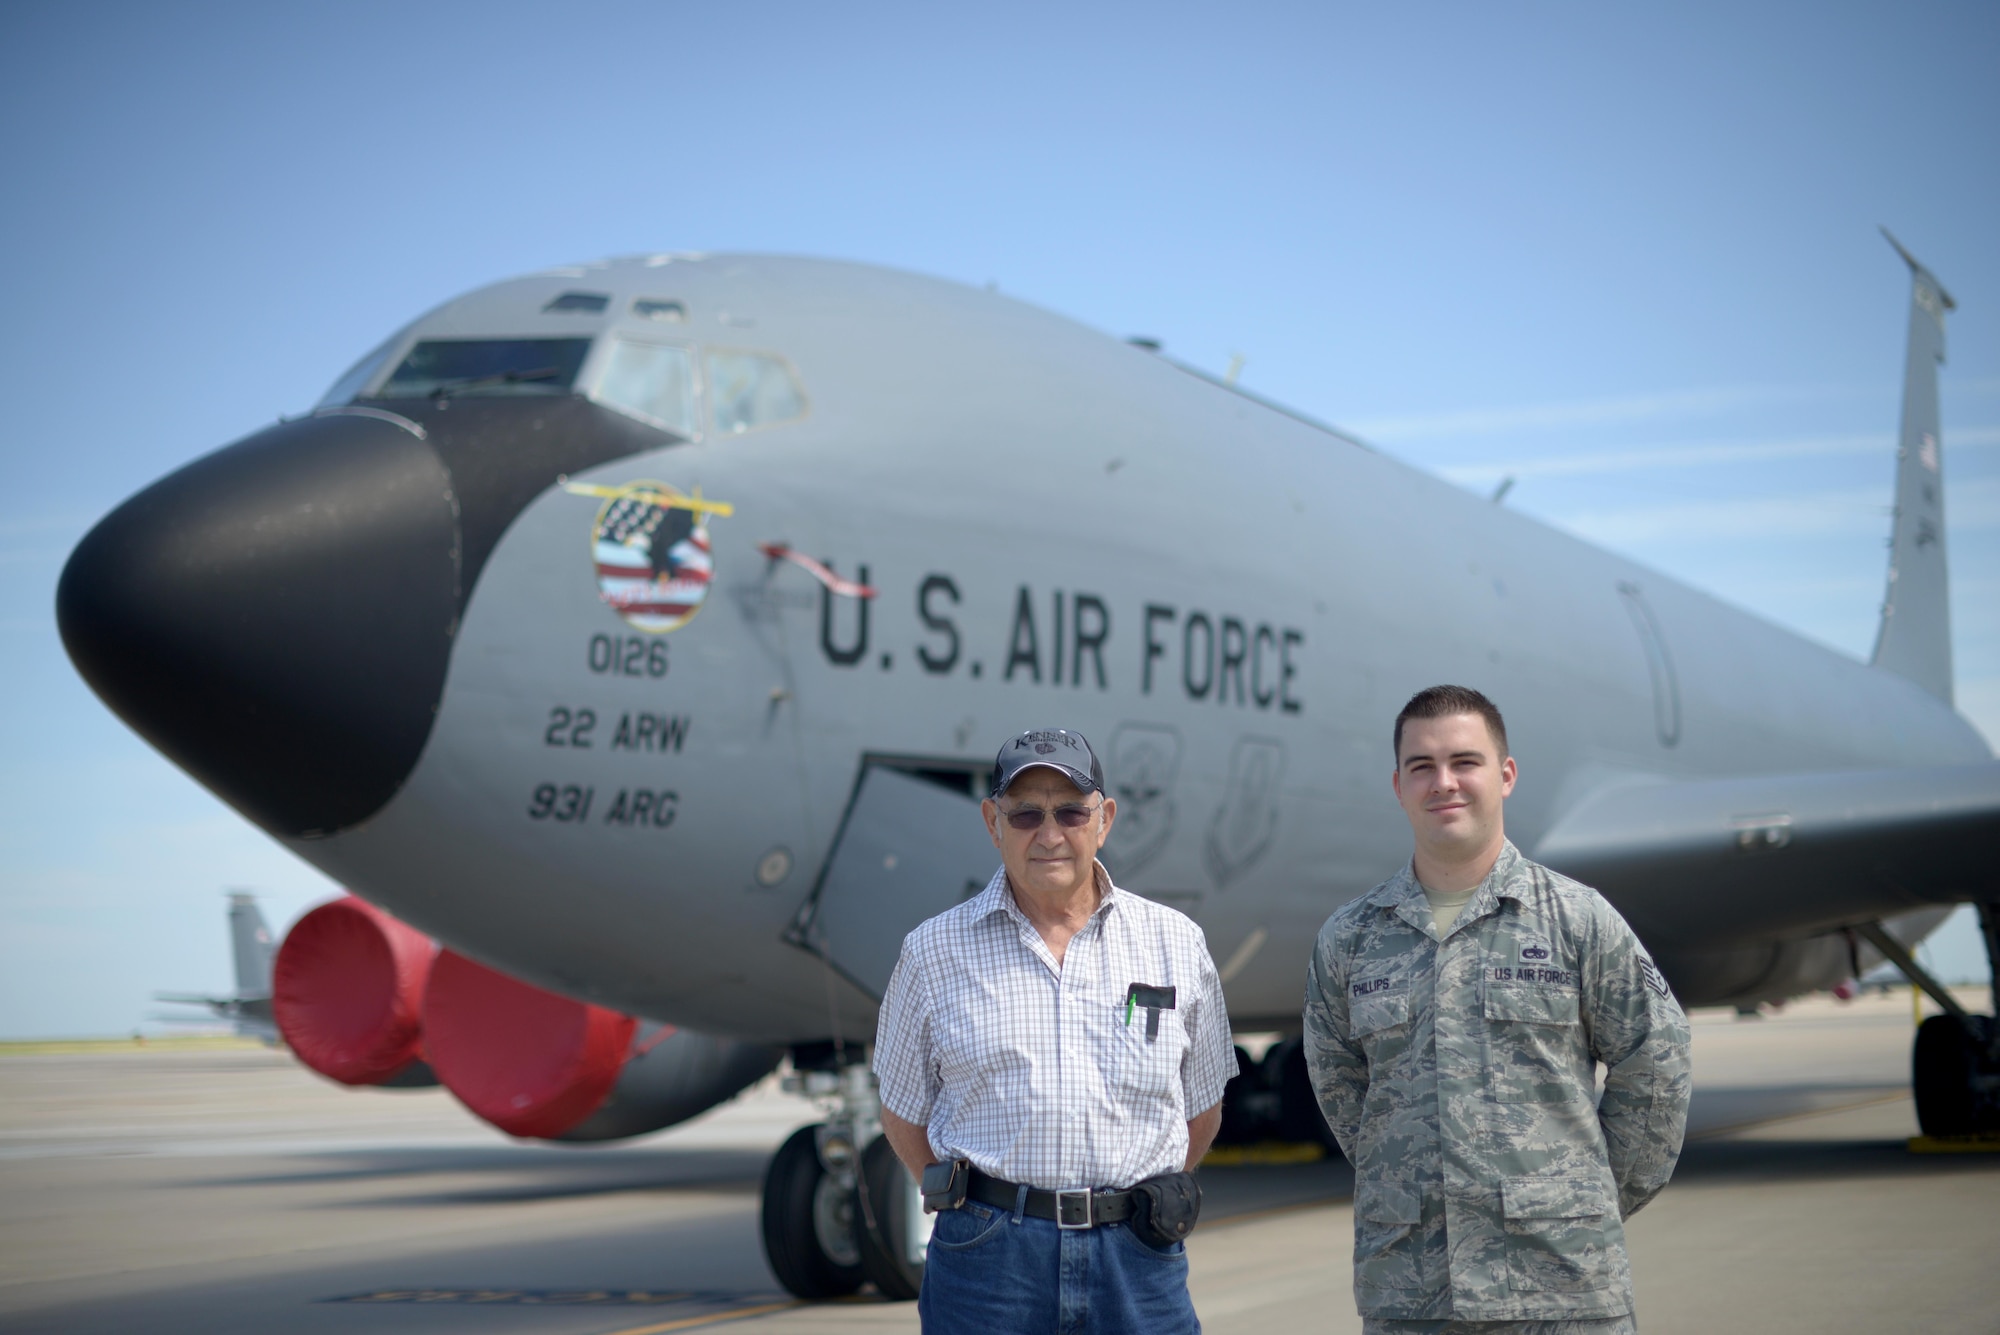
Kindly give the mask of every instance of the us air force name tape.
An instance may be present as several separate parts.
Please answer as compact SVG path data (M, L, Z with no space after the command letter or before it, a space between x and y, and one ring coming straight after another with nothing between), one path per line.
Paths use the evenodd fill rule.
M996 758L990 790L990 797L1000 798L1023 771L1036 767L1046 767L1061 773L1085 794L1103 791L1105 782L1102 764L1088 742L1080 733L1066 729L1027 730L1003 744Z

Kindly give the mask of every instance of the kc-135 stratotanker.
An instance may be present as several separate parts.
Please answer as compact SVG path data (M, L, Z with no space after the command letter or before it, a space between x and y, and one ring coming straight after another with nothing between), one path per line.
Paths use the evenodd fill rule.
M275 1018L302 1059L349 1084L440 1082L511 1134L580 1140L653 1130L720 1102L789 1056L796 1081L828 1110L777 1152L764 1185L764 1241L779 1278L798 1293L915 1292L924 1230L876 1127L864 1049L904 932L986 883L996 857L974 808L998 740L1031 725L1078 727L1100 747L1121 815L1105 857L1121 884L1190 912L1214 949L1238 1030L1297 1033L1304 960L1322 920L1408 857L1389 791L1388 721L1413 690L1444 680L1478 686L1506 708L1522 771L1508 830L1527 853L1600 888L1639 932L1684 1004L1754 1004L1842 984L1886 956L1953 1009L1919 1031L1914 1074L1922 1125L1936 1135L2000 1129L1994 1022L1962 1012L1907 951L1954 903L1977 902L1994 947L2000 763L1953 706L1937 375L1950 296L1915 259L1887 594L1873 662L1864 665L1376 452L1359 440L1160 355L996 293L863 265L748 255L661 254L551 270L482 288L423 315L358 362L315 408L195 461L118 506L74 550L56 600L64 644L90 686L155 748L354 895L309 913L284 941L273 980ZM1324 1136L1295 1040L1282 1041L1231 1090L1230 1135Z

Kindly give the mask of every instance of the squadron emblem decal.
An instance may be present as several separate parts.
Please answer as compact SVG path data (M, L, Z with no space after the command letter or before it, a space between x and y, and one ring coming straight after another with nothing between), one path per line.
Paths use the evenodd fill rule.
M734 512L731 504L704 500L698 487L691 497L662 482L641 480L614 487L567 483L568 493L603 499L592 527L593 556L600 597L634 628L651 633L667 633L685 624L701 609L709 589L713 566L707 523L709 515L728 516Z

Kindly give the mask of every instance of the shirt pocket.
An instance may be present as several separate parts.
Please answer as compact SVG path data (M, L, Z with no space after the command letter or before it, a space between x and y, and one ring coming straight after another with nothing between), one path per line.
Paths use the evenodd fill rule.
M1111 1080L1119 1089L1151 1099L1171 1099L1177 1109L1181 1102L1181 1072L1188 1041L1179 1010L1159 1010L1157 1032L1149 1038L1150 1017L1146 1008L1134 1006L1128 1011L1122 998L1110 1011L1108 1020L1112 1033L1107 1046L1112 1058L1108 1068Z
M1587 1177L1546 1176L1502 1179L1501 1189L1509 1288L1516 1292L1575 1292L1604 1288L1617 1281L1622 1266L1622 1227L1608 1188L1601 1182Z
M1579 1075L1578 1060L1582 1045L1579 995L1576 989L1494 985L1489 986L1483 1005L1488 1048L1488 1089L1499 1102L1558 1103L1583 1098L1590 1092L1591 1081Z
M1354 1226L1354 1274L1357 1289L1415 1289L1423 1287L1421 1219L1422 1201L1421 1187L1413 1182L1362 1177L1357 1178L1355 1189Z

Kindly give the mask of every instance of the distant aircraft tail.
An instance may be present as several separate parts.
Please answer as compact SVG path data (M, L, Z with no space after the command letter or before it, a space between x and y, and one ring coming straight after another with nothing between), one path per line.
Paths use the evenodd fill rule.
M1883 228L1883 234L1912 270L1913 290L1898 450L1890 565L1873 665L1910 679L1948 703L1953 701L1953 673L1944 524L1937 366L1945 359L1945 316L1956 304L1932 275Z
M195 993L155 992L154 1000L181 1005L206 1007L214 1017L230 1021L238 1034L274 1044L279 1040L272 1009L272 980L277 944L252 894L244 892L230 892L228 910L236 988L231 997ZM156 1018L183 1021L197 1017L165 1015Z
M229 916L237 993L239 997L270 997L277 944L251 893L233 892L229 896Z

